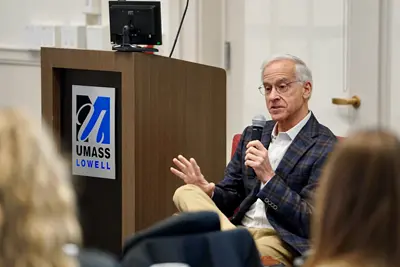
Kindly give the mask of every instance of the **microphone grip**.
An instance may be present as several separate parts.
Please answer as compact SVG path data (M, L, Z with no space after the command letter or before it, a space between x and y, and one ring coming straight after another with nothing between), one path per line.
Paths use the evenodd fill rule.
M252 130L251 140L259 140L260 142L261 138L263 129L263 127L254 126L253 125ZM247 174L250 178L251 177L255 178L256 176L254 169L250 167L248 167L247 170Z
M247 175L248 177L252 177L255 178L256 176L256 174L253 168L249 167L247 169Z
M251 140L257 140L261 141L262 131L263 131L263 127L254 126L253 125L252 130Z

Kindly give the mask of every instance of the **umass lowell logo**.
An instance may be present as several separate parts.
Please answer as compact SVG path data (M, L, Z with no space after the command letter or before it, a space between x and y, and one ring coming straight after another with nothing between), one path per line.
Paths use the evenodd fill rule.
M115 162L114 151L115 147L114 136L114 92L113 88L108 88L84 86L73 86L73 132L72 136L73 140L73 171L75 175L82 175L94 177L115 179Z

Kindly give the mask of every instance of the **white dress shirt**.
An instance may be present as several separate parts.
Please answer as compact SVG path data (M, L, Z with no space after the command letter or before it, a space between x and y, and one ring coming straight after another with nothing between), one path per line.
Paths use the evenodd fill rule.
M277 135L277 124L274 126L271 137L271 141L268 148L268 154L271 166L274 171L276 170L279 164L290 145L300 131L305 125L311 117L311 112L309 112L308 115L295 126L286 132L279 132ZM250 208L246 213L242 221L243 225L249 228L273 228L269 222L266 215L265 207L265 203L261 199L257 199L257 200ZM266 183L261 183L260 190L262 190Z

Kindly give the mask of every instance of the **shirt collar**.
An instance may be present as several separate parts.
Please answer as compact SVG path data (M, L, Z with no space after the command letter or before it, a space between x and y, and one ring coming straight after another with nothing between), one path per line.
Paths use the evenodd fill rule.
M286 134L291 140L295 140L294 139L301 130L306 124L310 118L311 116L311 111L309 111L307 115L296 125L287 131L285 132L280 132ZM279 123L276 123L273 129L272 134L272 139L275 139L277 136L276 132L277 130L277 124Z

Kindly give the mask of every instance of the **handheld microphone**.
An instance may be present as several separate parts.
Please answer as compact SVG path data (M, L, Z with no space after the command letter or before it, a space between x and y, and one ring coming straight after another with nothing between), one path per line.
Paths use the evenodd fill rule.
M257 115L253 117L252 122L252 129L251 140L261 140L262 132L266 122L266 120L265 116L261 115ZM255 171L250 167L248 167L247 174L248 172L248 176L256 177Z

